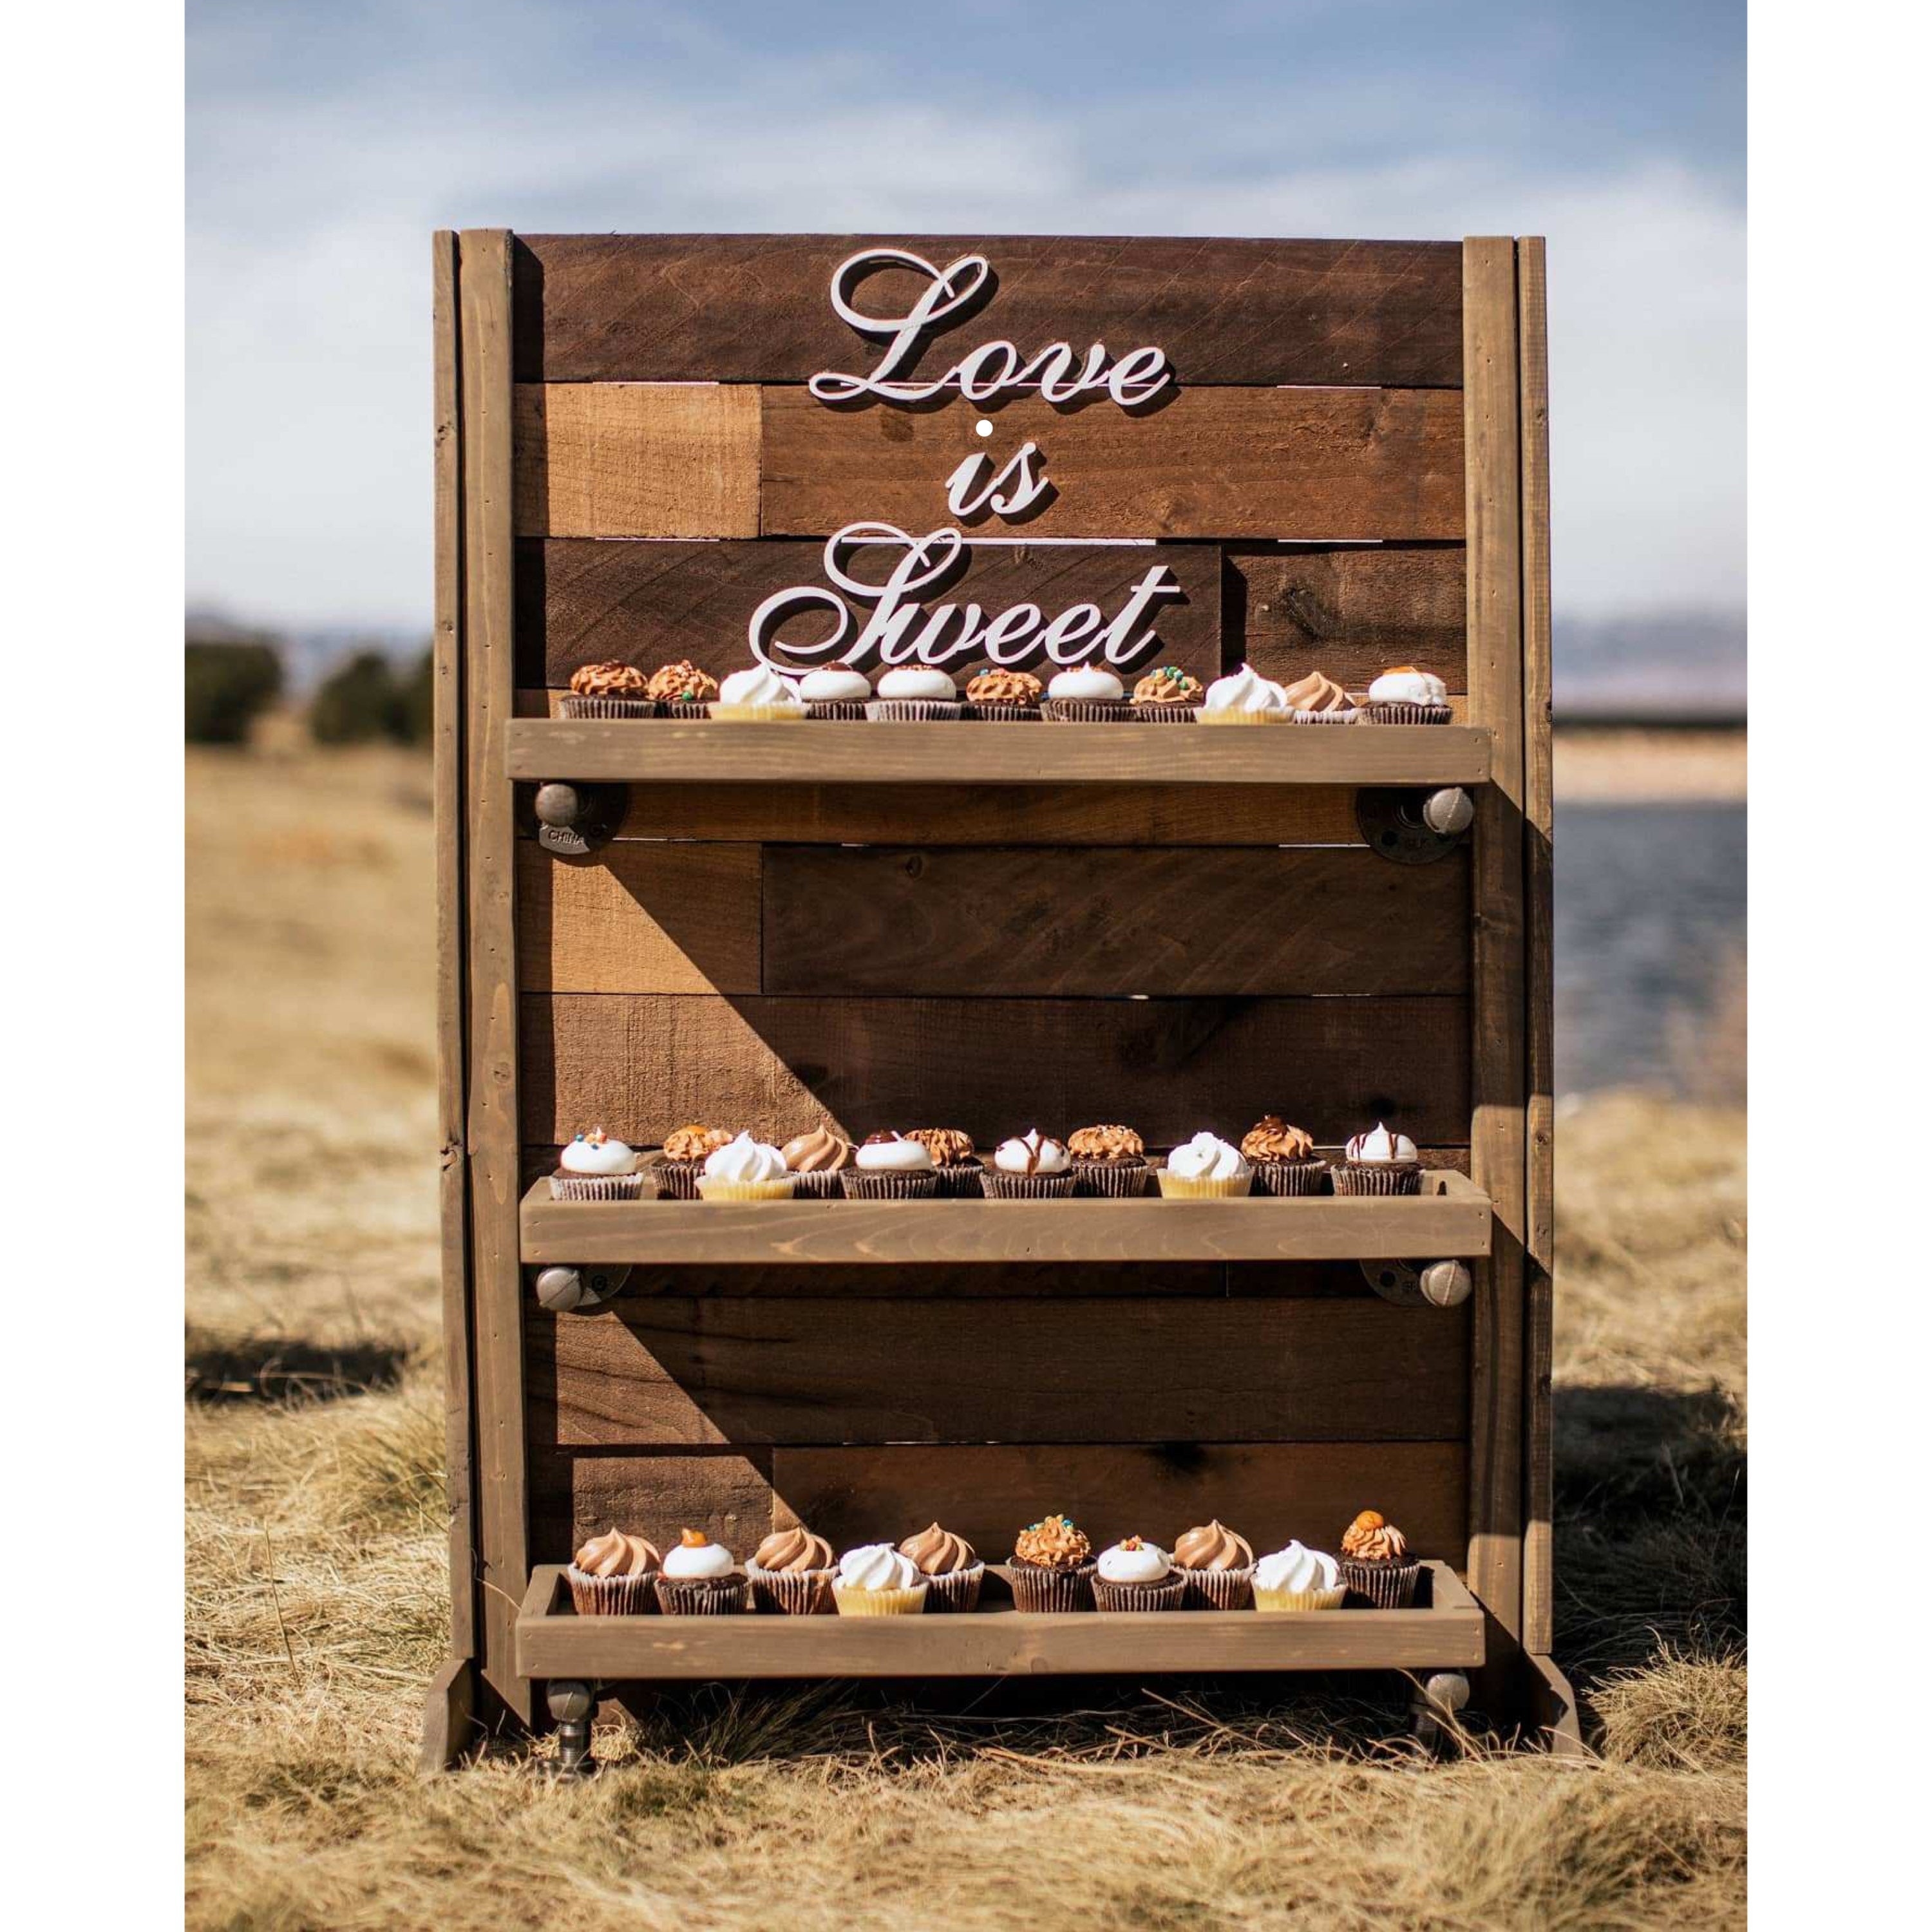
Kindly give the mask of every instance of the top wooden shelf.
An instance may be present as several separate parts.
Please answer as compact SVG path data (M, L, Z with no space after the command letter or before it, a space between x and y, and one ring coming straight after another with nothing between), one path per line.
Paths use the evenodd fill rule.
M1491 734L1486 726L1225 727L947 722L915 724L806 721L781 724L519 718L507 724L506 771L512 780L638 783L705 782L718 784L944 783L1009 785L1127 783L1378 786L1474 785L1490 778Z

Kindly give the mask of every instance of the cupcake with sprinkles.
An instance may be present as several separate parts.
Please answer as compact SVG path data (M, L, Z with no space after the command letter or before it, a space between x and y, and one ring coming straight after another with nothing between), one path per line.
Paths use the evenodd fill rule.
M1186 1589L1185 1580L1176 1572L1170 1554L1148 1538L1134 1534L1102 1551L1097 1559L1093 1583L1096 1609L1102 1612L1172 1611L1180 1608Z
M560 1154L558 1167L550 1179L552 1198L560 1201L625 1201L640 1198L644 1184L638 1155L628 1144L598 1127L576 1134Z
M1093 1580L1094 1566L1090 1540L1066 1515L1053 1514L1027 1527L1018 1534L1007 1574L1017 1610L1030 1612L1087 1610L1094 1607Z
M662 667L652 674L646 686L646 694L655 702L659 717L668 719L696 720L709 717L710 704L718 697L719 687L716 680L688 661L679 661Z
M737 1137L734 1130L693 1124L680 1128L666 1137L657 1172L661 1196L665 1198L694 1201L700 1198L698 1184L710 1156L730 1144Z
M1164 665L1150 672L1136 682L1131 695L1132 715L1136 722L1154 723L1194 723L1204 694L1202 683L1178 666Z

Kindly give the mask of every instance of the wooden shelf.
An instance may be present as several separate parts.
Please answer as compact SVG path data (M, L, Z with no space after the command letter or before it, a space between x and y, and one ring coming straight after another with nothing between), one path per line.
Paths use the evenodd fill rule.
M1378 786L1474 785L1490 778L1491 733L1482 726L1271 727L1242 728L1107 724L886 724L812 722L778 724L518 718L506 724L508 776L514 779L637 783L704 782L718 784L942 783L1012 785L1124 783Z
M528 1264L796 1264L1204 1262L1365 1259L1424 1260L1484 1256L1491 1250L1490 1198L1460 1172L1435 1170L1419 1196L1392 1199L1251 1197L1220 1201L1140 1200L691 1202L650 1199L627 1203L556 1202L546 1177L526 1192L521 1210L522 1258Z
M1003 1594L972 1614L859 1618L759 1614L728 1617L577 1617L560 1565L536 1568L516 1622L517 1671L524 1677L607 1681L984 1676L1149 1672L1468 1669L1484 1661L1484 1612L1448 1564L1430 1562L1414 1608L1268 1614L1252 1612L1021 1614ZM988 1570L988 1598L1004 1590L996 1568Z

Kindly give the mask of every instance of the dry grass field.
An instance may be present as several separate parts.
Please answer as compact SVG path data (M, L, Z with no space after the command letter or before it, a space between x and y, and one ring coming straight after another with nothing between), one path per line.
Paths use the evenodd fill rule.
M643 1732L598 1739L611 1773L580 1789L549 1781L544 1752L505 1748L460 1778L416 1781L419 1695L443 1647L428 768L400 754L189 755L186 1678L189 1923L200 1928L635 1928L982 1932L1016 1924L1117 1928L1708 1927L1742 1924L1745 1847L1744 1130L1741 1114L1617 1094L1567 1110L1562 1121L1557 1350L1558 1655L1583 1694L1592 1762L1490 1752L1437 1766L1410 1754L1400 1707L1286 1685L1269 1701L1184 1682L1046 1704L1030 1688L978 1686L914 1705L884 1694L694 1695L663 1708Z

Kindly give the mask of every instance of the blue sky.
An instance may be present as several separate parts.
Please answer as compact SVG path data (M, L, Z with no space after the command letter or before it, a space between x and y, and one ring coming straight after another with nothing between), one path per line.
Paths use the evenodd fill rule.
M428 235L437 226L502 225L526 230L795 230L1449 236L1510 231L1550 236L1556 602L1578 616L1742 607L1744 587L1744 29L1742 0L1533 5L1288 0L1288 4L837 5L345 0L190 0L189 17L189 586L191 599L283 624L426 625L430 586Z

